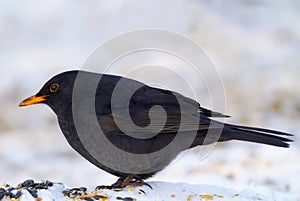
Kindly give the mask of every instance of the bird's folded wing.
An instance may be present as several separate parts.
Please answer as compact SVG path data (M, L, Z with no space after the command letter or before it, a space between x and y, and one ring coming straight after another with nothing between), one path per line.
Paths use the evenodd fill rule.
M203 130L211 128L218 128L222 127L222 123L217 123L208 118L211 117L229 117L226 115L203 108L201 108L198 102L190 98L184 96L178 93L167 90L150 87L146 85L139 84L139 87L133 87L134 85L138 85L138 83L129 81L119 86L118 95L114 98L110 95L102 95L105 94L109 94L111 85L102 86L98 97L99 109L97 111L105 111L100 114L97 114L98 119L105 130L114 132L121 131L132 133L160 133L181 132ZM111 96L113 101L102 98L103 97L107 98L107 97ZM107 111L102 110L108 107ZM139 90L132 91L133 88ZM128 94L132 94L129 97Z
M119 109L116 113L110 114L101 115L97 116L99 121L102 128L108 131L115 132L120 132L120 130L126 133L157 133L165 133L182 132L202 130L217 128L218 129L223 127L222 123L216 122L212 120L201 114L195 115L184 110L180 113L170 113L166 115L166 112L163 110L151 110L150 115L146 115L146 113L140 111L131 115L125 110Z

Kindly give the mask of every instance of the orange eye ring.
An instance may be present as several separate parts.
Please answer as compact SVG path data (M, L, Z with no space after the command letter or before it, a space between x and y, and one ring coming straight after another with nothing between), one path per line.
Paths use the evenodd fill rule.
M59 88L59 84L55 83L53 84L51 84L50 87L50 92L53 93L57 92Z

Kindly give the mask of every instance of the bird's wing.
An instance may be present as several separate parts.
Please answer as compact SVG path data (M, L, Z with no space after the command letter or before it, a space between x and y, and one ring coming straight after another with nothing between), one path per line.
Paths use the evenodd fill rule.
M102 111L97 113L98 120L101 122L101 126L107 130L116 132L120 130L132 133L138 132L149 133L166 133L182 131L182 132L199 130L203 130L211 128L220 128L220 124L213 123L208 117L228 117L225 115L200 107L199 103L178 93L167 90L150 87L139 82L128 80L122 84L118 85L117 96L113 97L112 91L116 89L111 78L110 82L105 84L100 85L99 95L97 99L96 107L98 107L98 111Z

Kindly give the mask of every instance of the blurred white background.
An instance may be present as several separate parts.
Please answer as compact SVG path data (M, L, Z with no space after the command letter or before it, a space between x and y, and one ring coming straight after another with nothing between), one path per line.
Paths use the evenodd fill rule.
M80 68L87 58L101 43L117 34L143 28L159 28L175 31L183 34L195 41L208 53L218 68L223 80L226 93L226 112L233 117L227 122L277 129L295 134L291 149L284 149L239 142L231 142L221 145L204 160L200 160L196 150L190 152L153 178L155 180L223 185L238 188L251 185L263 186L282 193L296 196L300 189L299 133L300 129L300 65L300 2L295 0L257 1L231 1L181 0L177 1L163 0L158 2L152 1L72 1L68 0L26 1L0 1L0 63L1 69L0 90L0 182L15 184L29 178L40 180L46 179L63 182L70 186L83 186L93 187L99 184L113 183L116 178L96 168L72 150L64 138L57 124L55 115L48 107L40 105L24 108L18 108L18 103L23 99L36 93L44 83L53 75L63 71Z

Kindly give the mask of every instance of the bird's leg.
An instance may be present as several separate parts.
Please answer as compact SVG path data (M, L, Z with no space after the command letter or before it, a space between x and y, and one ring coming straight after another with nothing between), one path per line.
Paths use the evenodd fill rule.
M126 177L120 177L115 183L110 186L113 188L123 188L131 184L129 183L132 182L133 178L132 176L128 176Z

